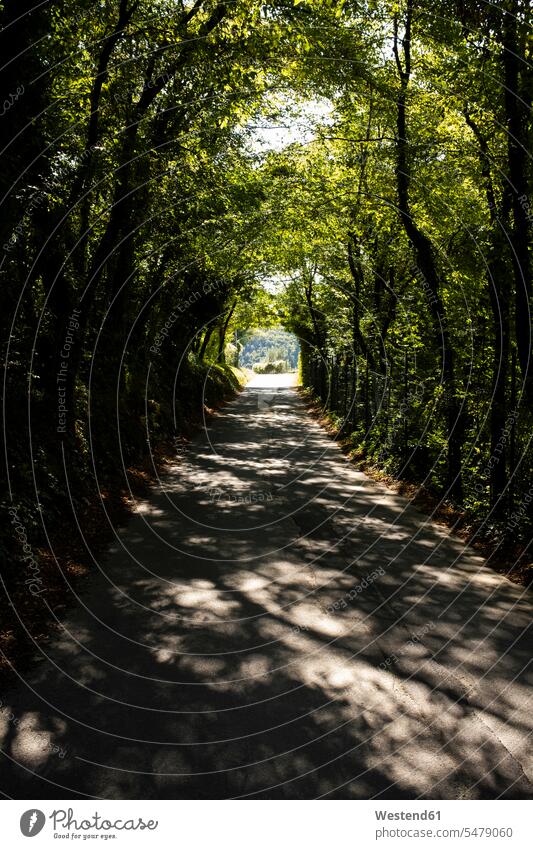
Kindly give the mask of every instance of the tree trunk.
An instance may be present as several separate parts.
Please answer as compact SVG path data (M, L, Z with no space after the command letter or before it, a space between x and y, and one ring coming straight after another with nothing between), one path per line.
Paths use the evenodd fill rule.
M529 212L533 203L528 179L531 102L531 92L527 84L522 84L522 74L530 73L525 53L525 38L524 25L520 21L520 10L518 0L511 0L508 13L503 15L502 40L502 59L504 71L504 98L507 123L507 144L508 174L512 196L513 227L512 232L512 252L515 282L515 326L518 360L528 398L533 398L533 377L531 321L532 268L530 254L530 229Z
M486 274L488 295L493 317L494 339L494 348L490 418L490 431L491 453L489 464L490 488L490 498L492 506L498 504L504 493L507 485L506 440L504 433L507 415L506 392L510 345L508 267L506 248L508 233L505 224L507 220L511 203L509 188L505 183L502 189L502 205L498 212L490 164L490 152L487 140L470 114L465 110L465 118L477 141L480 167L491 225L491 241Z
M429 238L416 225L410 206L409 196L411 175L408 157L407 100L411 69L411 32L414 4L413 0L408 0L403 47L403 65L399 55L397 21L395 22L394 51L400 82L400 90L397 103L397 155L396 174L399 214L407 236L413 248L416 260L417 276L423 287L430 309L435 347L441 359L441 371L446 407L445 411L447 438L447 472L446 489L451 498L461 503L463 496L461 473L461 452L464 435L464 417L459 400L456 396L455 360L445 311L440 292L440 280L436 264L433 246Z
M225 340L228 326L234 312L237 302L235 298L223 324L219 328L219 336L218 345L217 362L222 365L225 361L225 356L224 352L225 348Z

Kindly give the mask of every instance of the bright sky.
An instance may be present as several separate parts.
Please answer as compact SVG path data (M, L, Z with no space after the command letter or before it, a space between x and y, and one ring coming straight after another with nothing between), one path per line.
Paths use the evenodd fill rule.
M287 101L279 107L279 116L271 118L265 115L259 121L250 123L246 129L251 132L251 145L254 151L260 153L265 153L269 150L278 151L291 144L296 143L306 144L315 137L317 125L332 121L332 103L326 99L315 99L299 103Z

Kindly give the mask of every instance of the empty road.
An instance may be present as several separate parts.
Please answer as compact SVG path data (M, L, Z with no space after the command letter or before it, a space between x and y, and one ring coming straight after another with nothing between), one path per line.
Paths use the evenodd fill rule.
M62 630L18 683L2 694L0 787L5 796L19 798L435 798L533 798L531 681L531 593L499 577L454 535L357 470L307 412L295 389L282 378L257 378L182 451L126 527L119 529L106 557L100 557L75 606L65 615Z

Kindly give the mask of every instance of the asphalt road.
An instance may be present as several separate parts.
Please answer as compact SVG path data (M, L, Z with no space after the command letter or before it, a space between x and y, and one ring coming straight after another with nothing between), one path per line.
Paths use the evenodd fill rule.
M531 681L531 594L499 577L457 538L349 464L336 445L309 416L295 390L276 378L257 379L181 452L148 501L141 504L96 569L53 643L18 684L2 695L0 787L5 796L20 798L460 798L533 797Z

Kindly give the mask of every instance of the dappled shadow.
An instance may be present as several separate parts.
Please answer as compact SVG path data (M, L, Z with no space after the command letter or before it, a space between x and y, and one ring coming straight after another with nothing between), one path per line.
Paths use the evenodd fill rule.
M50 652L29 677L5 697L0 715L3 753L1 775L3 792L19 798L49 798L87 795L108 798L372 798L454 798L531 797L531 713L528 709L531 687L530 597L492 573L456 538L350 467L336 447L308 417L292 389L250 387L186 451L117 539Z

